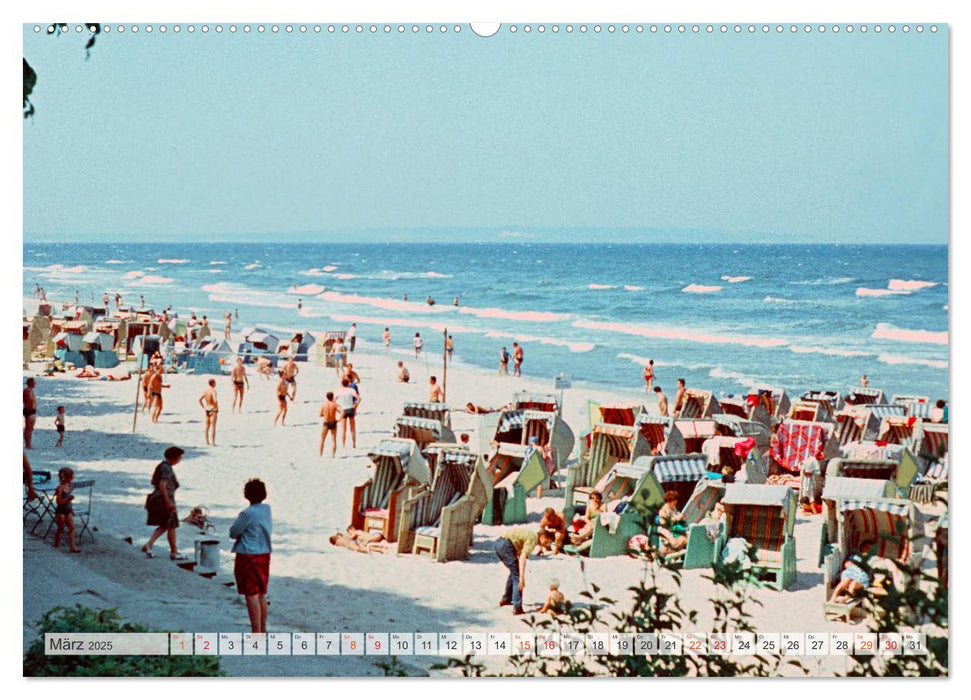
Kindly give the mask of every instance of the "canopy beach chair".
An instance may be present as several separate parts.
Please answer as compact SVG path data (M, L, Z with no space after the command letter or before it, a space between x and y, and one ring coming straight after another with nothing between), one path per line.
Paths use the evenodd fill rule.
M844 400L846 404L851 405L882 404L887 403L887 398L885 392L880 389L869 387L855 386L857 387L850 387Z
M757 397L747 397L731 395L719 397L719 403L723 415L729 415L737 418L756 422L768 428L772 426L772 419L765 406L759 402Z
M709 525L703 522L724 496L726 484L719 480L703 479L697 482L694 491L682 510L683 521L687 528L687 542L684 548L665 555L660 555L661 537L657 526L652 526L650 541L658 556L662 556L666 563L673 565L681 564L683 569L710 568L714 562L715 552L714 544L721 529L721 523L712 524L714 534L709 533Z
M823 507L823 520L821 530L818 564L821 567L827 554L833 550L838 540L838 505L841 500L863 500L873 498L894 498L897 493L895 483L885 479L836 476L828 476L822 495Z
M800 401L809 402L817 402L825 405L828 411L831 415L843 408L844 403L844 399L840 392L833 390L811 390L803 393L800 397Z
M685 391L683 402L680 413L680 418L704 418L709 417L717 413L722 413L721 407L711 391L687 388Z
M304 362L308 361L309 352L311 348L315 347L316 341L313 335L307 331L295 332L289 340L283 341L279 344L277 351L280 355L292 356L294 360Z
M910 574L892 563L915 569L921 565L924 545L924 527L923 518L916 506L909 500L870 497L837 501L836 536L830 552L824 557L824 595L823 612L826 617L842 617L848 621L860 613L862 600L858 598L847 603L831 603L830 599L841 575L844 561L852 554L859 554L862 544L869 541L874 543L867 552L861 553L872 557L869 561L875 571L886 570L900 590L912 584ZM885 593L874 580L863 598ZM873 556L890 561L889 565L873 560Z
M315 361L319 366L332 367L336 366L334 355L334 346L338 339L343 340L346 338L346 331L327 331L317 336L314 345Z
M635 420L644 410L642 405L638 403L612 403L600 404L589 400L588 405L591 418L591 426L601 423L632 426Z
M364 483L354 488L352 504L351 524L360 529L382 532L388 542L394 542L397 536L400 511L409 494L414 488L430 482L430 473L415 441L401 438L384 438L368 454L372 476Z
M643 411L635 419L634 425L646 440L649 448L648 453L653 454L686 454L684 439L673 418L652 415Z
M527 517L526 504L526 496L539 486L548 482L549 474L540 451L530 446L500 443L494 450L487 463L485 472L487 500L482 513L482 522L489 525L524 523Z
M903 445L874 441L853 441L839 447L839 455L847 459L876 461L885 460L899 461L906 449Z
M838 456L838 447L832 434L834 427L833 423L804 421L790 419L783 422L776 431L776 439L770 450L770 474L779 473L798 474L801 466L806 460L816 455L822 449L826 460Z
M792 402L789 413L788 419L812 422L833 422L833 415L829 408L827 403L816 401L806 401L798 399Z
M866 405L854 405L848 404L834 416L836 424L835 435L838 445L853 441L867 441L875 439L878 433L881 419Z
M650 454L651 450L648 441L637 427L611 424L600 424L595 426L589 435L589 450L583 454L577 464L571 465L567 472L564 512L567 523L571 520L576 506L587 502L598 481L618 462L633 463L640 456Z
M929 504L935 501L937 492L942 491L946 492L948 484L948 468L949 460L946 453L942 459L927 466L926 471L918 476L910 487L909 498L916 503Z
M394 437L414 440L418 444L419 449L423 449L428 445L435 442L455 443L455 437L451 429L438 420L406 416L398 416L393 428Z
M778 421L784 419L789 413L791 405L790 399L783 388L763 384L759 384L754 386L748 391L747 398L764 407L767 413L772 421Z
M915 440L915 453L920 461L927 467L936 462L940 461L948 452L949 434L948 424L934 423L922 421Z
M527 409L540 411L560 413L561 409L555 394L538 394L527 392L515 392L513 400L513 408L518 409Z
M717 414L712 417L715 422L716 435L729 436L743 438L751 437L755 439L758 451L764 455L769 451L772 434L770 428L766 425L754 420L745 419L729 414Z
M896 394L891 397L890 402L891 404L908 405L914 403L930 403L930 397L926 395L916 395Z
M534 438L537 448L550 448L554 465L558 468L565 465L575 445L574 433L557 412L532 409L507 409L500 413L490 442L506 443L526 445Z
M485 491L483 487L484 469L478 456L461 446L439 444L435 456L438 464L432 484L415 492L403 503L398 536L398 553L424 554L439 562L467 559L474 525L485 504Z
M65 329L55 334L51 339L51 344L54 348L53 353L54 358L66 364L70 363L77 367L83 367L88 364L87 359L82 352L83 335L80 331L80 327L66 324Z
M915 446L920 428L921 419L915 416L886 415L882 421L879 430L877 441L893 444L898 444L913 449Z
M740 482L754 484L764 483L767 479L769 470L768 465L759 453L757 444L749 450L745 449L750 439L745 437L732 437L719 435L705 441L702 446L702 451L708 458L708 472L721 473L722 469L727 466L732 468L735 473L735 479Z
M848 477L862 479L889 480L894 483L898 494L905 496L909 493L910 487L920 471L920 466L917 460L909 450L904 449L898 459L870 460L835 458L829 461L826 471L827 482L831 477Z
M681 419L674 422L683 439L685 453L696 453L701 452L704 441L709 439L718 434L716 421L712 418L703 420L697 419ZM672 450L667 450L668 454L673 454Z
M406 402L403 406L402 415L410 417L415 417L436 420L446 426L451 427L451 419L450 410L447 404L443 403L438 403Z
M736 484L727 484L722 502L725 510L724 530L715 543L715 561L723 563L732 550L743 550L742 558L749 561L748 571L752 581L770 586L781 591L790 586L796 579L796 555L794 530L796 511L796 493L787 486ZM747 546L755 546L754 561L748 559Z

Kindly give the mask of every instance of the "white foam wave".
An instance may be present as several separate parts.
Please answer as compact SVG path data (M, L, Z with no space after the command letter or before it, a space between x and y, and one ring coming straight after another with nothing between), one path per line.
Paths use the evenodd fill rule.
M337 269L337 265L328 265L323 268L322 269L323 272L332 272L336 270Z
M185 264L190 261L186 259L159 259L156 261L160 264Z
M150 275L145 275L129 281L133 286L146 285L167 285L173 283L175 279L167 277Z
M947 345L949 337L948 331L931 331L920 329L905 329L897 327L887 323L878 323L876 328L870 336L873 338L913 343L923 343Z
M790 284L799 285L808 285L812 286L827 285L836 285L849 283L853 281L854 277L839 277L837 278L820 278L809 280L792 281Z
M880 289L876 289L861 287L857 287L855 294L859 297L879 297L897 295L908 295L912 292L908 290Z
M752 277L748 276L736 276L722 275L721 279L730 283L740 283L752 280Z
M208 263L211 265L224 265L229 264L225 261L219 260L212 260Z
M108 264L113 265L122 264L125 262L121 260L110 259L105 261L104 260L104 264Z
M914 358L898 355L885 353L878 356L879 362L891 365L917 365L946 370L949 364L945 361Z
M136 279L145 275L143 271L138 270L134 270L126 273L122 276L122 279L129 280Z
M720 292L723 288L720 286L713 286L701 285L692 283L683 288L681 291L685 293L694 293L698 294L707 293L713 293Z
M625 285L624 288L627 291L643 291L644 287L635 285Z
M308 276L323 276L326 274L323 270L316 268L311 268L307 270L300 273L301 275Z
M778 297L766 296L763 300L764 303L787 304L794 303L794 300Z
M316 297L322 300L334 303L362 305L366 305L387 310L426 314L431 313L437 313L450 311L452 307L440 306L431 306L423 302L413 302L395 299L363 296L351 294L345 294L333 291L326 291Z
M286 309L294 309L293 302L286 303L280 302L276 302L245 294L217 293L213 293L209 295L210 301L231 304Z
M790 351L797 354L819 354L831 356L848 357L856 357L871 356L873 353L865 351L844 349L842 348L830 348L818 346L809 346L791 345Z
M711 378L731 380L738 384L747 388L759 383L758 379L750 375L732 371L719 366L715 366L708 373Z
M353 279L358 276L350 273L338 273L333 275L335 279L346 280Z
M255 262L255 263L248 264L243 268L246 270L252 270L257 269L262 267L262 266L259 262Z
M68 267L60 264L53 264L45 267L27 266L23 268L25 270L52 273L69 273L73 274L82 273L86 271L85 265L77 265L72 267Z
M605 322L580 319L571 324L575 327L593 330L611 332L648 338L694 342L708 344L727 344L767 348L776 347L789 344L787 340L781 338L752 336L713 332L686 328L655 326L640 326L614 322Z
M494 308L484 308L460 307L459 312L464 314L468 314L484 318L495 318L520 321L535 322L553 322L570 318L569 314L540 311L513 311Z
M486 337L499 339L506 338L520 342L521 344L530 343L537 343L545 345L564 347L575 353L583 353L591 351L595 348L595 344L587 342L577 341L573 341L557 338L509 333L501 331L489 331L485 333Z
M937 286L938 283L918 280L913 280L891 279L888 284L888 289L893 290L901 290L914 291L926 288Z
M308 284L299 286L293 285L288 289L288 293L294 295L315 296L321 294L325 289L323 286L311 284Z
M214 268L209 270L210 275L211 274L218 274L223 272L223 269Z
M588 289L595 290L602 290L615 289L617 285L588 284Z

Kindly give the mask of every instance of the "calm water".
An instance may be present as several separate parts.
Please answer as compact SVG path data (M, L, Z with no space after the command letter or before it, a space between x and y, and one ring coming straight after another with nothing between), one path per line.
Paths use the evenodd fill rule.
M619 388L638 389L645 359L655 359L657 382L671 395L677 377L686 377L688 385L728 393L742 391L757 381L781 385L793 393L809 388L847 389L865 372L873 385L894 393L918 393L947 398L948 324L947 248L943 246L608 245L560 244L220 244L29 244L24 247L24 295L41 283L51 299L100 299L102 293L120 291L126 303L137 303L140 294L157 311L170 305L186 317L190 309L220 322L226 310L240 310L238 327L257 323L279 328L308 330L345 329L356 320L363 348L379 348L382 329L390 326L395 350L406 354L417 330L425 340L425 348L440 355L442 328L454 335L457 360L479 366L496 367L500 347L518 340L525 348L527 375L550 377L563 370L578 381L597 381Z

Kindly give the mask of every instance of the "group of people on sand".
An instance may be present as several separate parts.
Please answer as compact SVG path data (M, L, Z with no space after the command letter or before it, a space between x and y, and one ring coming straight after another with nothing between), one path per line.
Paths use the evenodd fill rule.
M171 386L164 382L165 371L161 361L155 363L154 358L149 363L147 368L141 377L141 386L143 397L143 403L142 412L149 415L152 423L158 423L164 405L162 390Z
M677 378L677 387L673 409L670 407L668 398L661 387L655 384L654 360L652 359L645 365L642 376L645 382L645 394L653 392L656 396L658 412L660 416L670 416L679 417L685 408L686 388L686 380L682 378Z
M524 358L524 351L522 346L517 342L513 342L513 351L510 353L506 346L502 346L500 353L500 361L498 375L509 375L509 363L511 358L514 365L513 376L522 377L521 370Z

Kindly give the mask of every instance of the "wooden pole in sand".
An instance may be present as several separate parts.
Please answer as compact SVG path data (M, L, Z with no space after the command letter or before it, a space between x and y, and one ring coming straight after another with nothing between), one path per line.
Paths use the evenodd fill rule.
M135 434L138 411L139 399L141 387L142 369L144 363L145 343L147 338L148 322L143 332L141 350L139 358L138 375L138 380L136 383L136 395L134 405L132 432Z
M448 353L448 337L447 326L443 331L443 376L442 391L443 403L445 403L447 394L447 375Z

